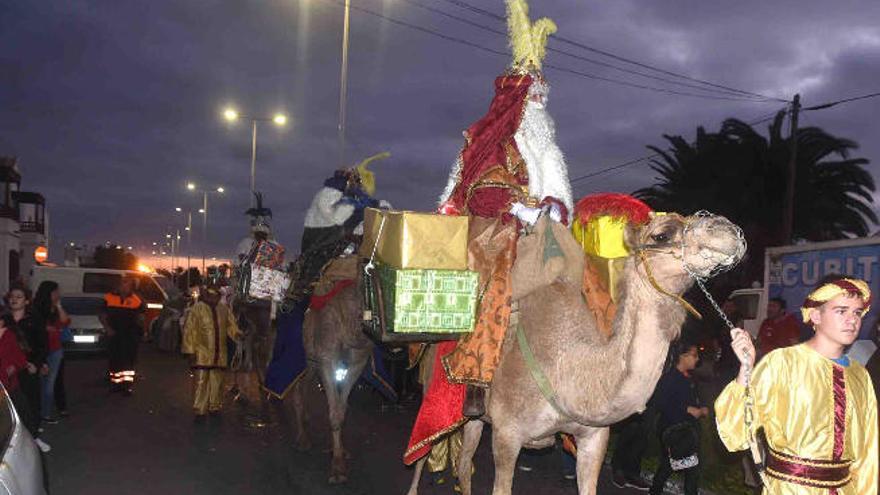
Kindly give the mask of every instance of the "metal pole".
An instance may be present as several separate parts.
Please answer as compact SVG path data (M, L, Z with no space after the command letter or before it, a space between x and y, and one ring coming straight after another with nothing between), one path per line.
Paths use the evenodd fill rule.
M191 286L191 255L192 245L191 241L192 231L192 225L191 210L187 212L187 262L186 285L187 294Z
M179 227L176 230L176 256L174 270L174 275L173 280L176 287L177 281L177 274L176 270L180 264L181 249L180 245L180 241L181 237L179 231Z
M255 207L255 166L256 158L257 136L257 120L252 118L252 151L251 170L250 183L251 199L250 203L252 207Z
M175 240L174 235L172 232L171 247L171 267L172 281L176 280L175 279L176 252L175 251Z
M207 282L206 281L206 258L207 236L207 227L208 205L208 192L203 190L203 231L202 254L202 275L203 283Z
M348 64L350 13L350 0L345 0L343 34L342 55L340 79L339 112L339 121L338 125L339 139L340 167L345 167L346 163L345 158L345 142L346 120L347 92Z

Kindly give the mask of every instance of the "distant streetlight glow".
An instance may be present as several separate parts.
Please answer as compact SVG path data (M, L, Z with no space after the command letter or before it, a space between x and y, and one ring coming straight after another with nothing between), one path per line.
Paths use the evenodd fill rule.
M283 114L277 114L273 117L273 121L277 126L282 126L286 125L287 121L287 116Z
M180 207L176 207L175 210L177 212L182 212L182 208Z
M219 193L224 193L225 191L226 190L222 187L219 187L215 190Z
M198 211L198 213L203 214L205 213L205 210L202 208L201 207Z
M227 121L232 122L238 119L239 115L237 111L231 108L227 108L224 112L224 117Z
M196 185L193 183L191 182L186 184L188 185L186 186L188 190L194 190L196 189Z

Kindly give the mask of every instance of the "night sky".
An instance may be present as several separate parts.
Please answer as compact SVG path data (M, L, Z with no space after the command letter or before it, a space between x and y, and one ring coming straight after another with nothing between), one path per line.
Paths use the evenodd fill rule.
M342 13L338 0L227 0L79 1L17 0L0 4L0 155L17 155L23 172L22 188L45 194L50 212L53 259L59 260L62 242L132 244L141 254L170 227L184 224L174 207L198 208L202 198L185 190L188 179L206 187L225 186L226 195L210 197L209 256L229 256L237 240L246 233L251 139L249 123L226 124L220 114L231 103L242 113L268 116L284 110L291 120L283 130L263 123L258 134L257 184L273 211L275 232L291 252L297 252L305 209L325 177L338 167L337 124ZM743 90L788 99L800 91L805 106L880 91L880 1L742 0L736 2L667 0L531 0L532 17L549 16L557 22L561 36L641 62ZM509 64L509 58L445 40L352 9L347 155L349 163L387 149L393 157L376 165L378 194L401 209L427 210L434 206L462 140L460 132L485 112L492 95L492 80ZM664 146L663 133L692 137L698 124L715 131L725 117L756 120L782 108L783 104L697 98L632 88L548 69L546 75L552 87L549 104L572 178L644 156L648 144ZM352 0L354 5L496 50L505 50L506 38L417 7L420 3L502 31L505 24L442 0ZM880 97L802 114L801 126L815 125L861 143L860 156L880 161ZM596 191L630 191L651 184L656 175L645 162L573 184L576 197ZM619 72L551 52L546 63L590 74L679 91L714 94ZM642 69L553 41L550 46L632 70ZM503 14L503 0L466 0L469 4Z

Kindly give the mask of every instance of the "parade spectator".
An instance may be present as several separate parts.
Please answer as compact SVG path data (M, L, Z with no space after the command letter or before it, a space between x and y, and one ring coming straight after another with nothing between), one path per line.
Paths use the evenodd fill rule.
M33 365L34 372L28 367L21 372L19 378L20 388L33 412L36 424L31 432L36 438L40 424L41 390L41 376L48 374L48 368L46 364L47 344L47 337L45 323L30 309L30 292L23 284L13 284L6 296L6 303L14 322L19 344L28 362Z
M70 319L60 303L60 290L58 284L53 281L43 281L39 286L33 302L33 310L36 316L44 323L47 339L47 349L46 362L48 370L41 378L41 405L39 411L43 422L50 424L56 424L59 418L54 414L55 404L55 382L59 372L63 355L61 336L63 328L70 324Z
M204 290L200 299L193 307L186 320L182 352L191 356L191 366L196 380L193 407L196 421L202 420L207 413L218 414L222 406L222 387L225 370L227 366L227 356L226 337L237 341L240 333L235 317L229 307L220 301L221 297L220 291L215 287L209 287Z
M647 447L651 412L647 411L643 413L636 413L611 427L617 434L617 439L612 460L612 483L619 488L628 487L645 492L651 487L641 478L641 461Z
M800 336L800 325L794 316L786 312L786 301L781 298L775 297L768 300L767 311L767 318L762 322L758 334L758 344L759 356L763 356L778 348L790 346L798 343Z
M99 317L108 338L109 374L111 385L111 391L120 391L127 396L131 396L136 375L135 366L139 341L143 331L143 315L145 308L145 304L139 296L134 293L135 278L126 276L121 279L118 290L105 294L104 299L104 307Z
M39 429L37 416L20 387L19 377L23 371L36 375L37 371L36 366L29 362L19 345L14 329L15 321L11 314L7 313L0 316L0 381L8 394L22 422L34 438L37 445L41 451L46 452L51 450L50 446L39 439Z
M700 404L695 384L689 373L697 366L699 359L698 347L694 344L680 342L670 349L676 361L674 367L661 378L654 395L654 403L659 411L658 428L662 449L660 457L660 466L654 477L650 490L650 494L657 495L662 494L666 483L673 471L680 471L684 476L684 495L697 495L699 480L699 419L708 415L708 408Z

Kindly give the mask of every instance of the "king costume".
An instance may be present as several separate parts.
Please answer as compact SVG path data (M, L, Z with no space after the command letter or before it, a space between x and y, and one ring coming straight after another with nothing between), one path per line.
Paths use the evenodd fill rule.
M464 423L464 416L477 417L484 413L483 391L490 386L500 359L502 344L513 314L511 274L515 260L520 227L535 224L542 213L567 226L573 206L566 165L562 154L555 141L555 125L546 107L549 87L541 71L548 36L557 30L555 24L546 17L531 23L525 0L507 0L508 23L513 59L511 67L494 81L495 94L487 113L464 132L465 142L454 164L446 187L440 199L439 213L451 215L469 215L468 269L478 272L481 296L474 329L459 340L438 342L428 390L422 404L403 460L408 464L427 454L434 443Z
M198 302L191 308L185 324L182 353L192 355L191 367L195 375L195 387L193 409L196 416L204 416L207 412L216 413L220 411L222 404L222 387L227 361L227 351L226 338L237 340L240 334L236 319L228 306L219 301L219 292L214 289L207 289L204 299Z
M751 377L750 392L754 402L751 430L754 435L763 428L767 446L764 493L775 495L870 495L878 493L878 467L877 406L872 382L864 366L845 357L833 360L825 357L805 343L772 351L757 364ZM728 450L738 451L750 448L749 431L746 426L746 387L733 380L715 402L718 432ZM856 294L863 299L867 311L871 296L867 285L860 280L842 279L822 286L809 296L802 310L805 322L809 320L809 311L843 293Z

